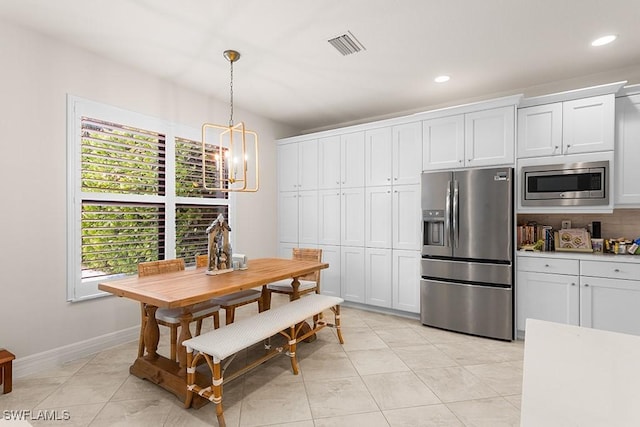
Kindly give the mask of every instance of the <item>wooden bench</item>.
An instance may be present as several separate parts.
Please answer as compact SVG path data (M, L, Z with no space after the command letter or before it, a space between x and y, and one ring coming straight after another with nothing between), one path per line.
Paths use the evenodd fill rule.
M218 422L221 427L225 426L222 404L222 385L275 356L284 352L290 356L293 373L298 375L298 365L296 355L296 345L326 326L335 327L340 343L344 343L340 328L340 304L344 302L342 298L316 294L310 294L299 299L209 332L183 342L187 355L187 395L184 407L190 408L194 392L215 403ZM220 363L225 359L252 345L264 341L277 334L281 334L288 339L288 343L283 347L271 349L269 344L265 346L267 351L263 357L235 372L223 378L223 370ZM202 358L205 360L212 373L212 385L203 388L195 383L196 369ZM323 321L322 312L330 309L334 314L334 324ZM307 331L303 331L307 318L313 318L313 327Z
M0 349L0 384L4 384L3 387L3 394L6 394L12 391L12 361L16 358L13 354L7 350L3 349Z

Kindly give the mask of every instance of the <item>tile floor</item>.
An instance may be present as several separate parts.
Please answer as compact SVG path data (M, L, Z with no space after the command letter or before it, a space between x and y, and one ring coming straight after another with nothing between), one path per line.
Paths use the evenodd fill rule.
M422 326L417 320L343 307L342 314L344 345L339 344L333 330L329 328L320 331L315 342L302 344L297 348L301 372L297 377L291 374L289 357L277 357L224 387L225 416L228 426L289 426L293 427L356 426L519 426L524 346L522 340L510 343L468 336ZM210 404L198 410L183 410L182 402L156 385L129 375L128 369L137 354L137 342L131 342L64 365L57 370L14 380L13 392L0 396L0 411L22 409L67 411L70 417L67 421L31 421L31 425L72 426L217 426L214 405ZM159 353L168 354L166 328L161 327L162 337ZM253 314L255 307L246 305L237 312L237 318ZM286 303L286 296L274 295L274 304Z

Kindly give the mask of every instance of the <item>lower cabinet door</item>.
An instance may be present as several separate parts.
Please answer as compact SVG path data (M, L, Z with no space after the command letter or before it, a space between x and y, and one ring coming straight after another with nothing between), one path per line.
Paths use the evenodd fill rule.
M601 278L582 276L581 283L580 320L582 326L635 335L640 335L640 281Z
M525 331L526 318L530 318L574 325L579 325L580 318L579 303L579 276L531 272L518 270L516 283L517 319L517 330Z
M341 273L341 288L342 298L347 301L351 301L361 303L365 303L365 249L362 247L341 246L341 261L340 265Z
M329 268L321 270L320 275L320 294L341 297L341 250L340 246L322 245L318 247L322 250L322 261L329 264Z
M371 305L390 308L392 296L392 249L367 248L365 250L365 303Z
M420 251L393 250L393 255L392 308L413 313L420 313Z

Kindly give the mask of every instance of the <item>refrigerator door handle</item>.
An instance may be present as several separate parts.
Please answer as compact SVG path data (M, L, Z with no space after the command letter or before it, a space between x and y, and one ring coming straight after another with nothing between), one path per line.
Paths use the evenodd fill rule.
M445 214L444 235L445 241L444 243L446 247L451 246L451 181L448 181L447 186L445 204Z
M459 214L459 190L458 181L454 179L453 204L453 226L454 246L456 249L459 245L459 222L458 218Z

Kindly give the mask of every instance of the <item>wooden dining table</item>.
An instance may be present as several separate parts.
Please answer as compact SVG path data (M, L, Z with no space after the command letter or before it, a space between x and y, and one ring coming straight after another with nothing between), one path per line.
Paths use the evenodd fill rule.
M98 288L117 296L129 298L143 303L148 317L144 332L144 345L146 352L142 357L138 357L130 368L131 374L159 385L184 400L186 394L186 352L182 344L178 348L178 363L157 353L158 344L160 335L154 312L159 308L183 308L179 339L180 343L192 337L189 326L193 317L188 309L191 305L217 297L252 288L262 287L262 300L268 304L269 298L266 286L273 282L291 278L294 291L293 300L298 297L297 291L300 284L298 278L322 269L328 268L329 264L320 262L277 258L250 259L247 269L233 271L217 275L209 275L206 268L192 269L143 277L133 276L121 279L99 283ZM202 398L192 403L197 408L208 402Z

